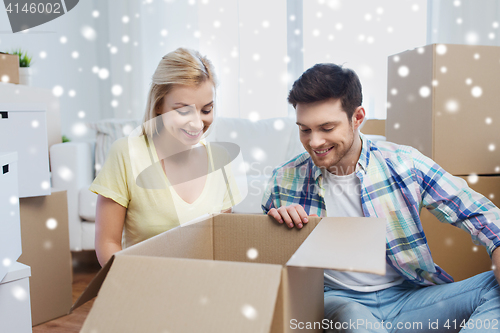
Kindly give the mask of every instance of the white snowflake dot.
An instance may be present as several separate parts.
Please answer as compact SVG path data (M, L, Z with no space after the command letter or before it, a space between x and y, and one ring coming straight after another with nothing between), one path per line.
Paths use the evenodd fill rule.
M63 44L67 43L67 37L63 36L59 38L59 40L61 44Z
M99 78L103 80L107 79L109 76L109 71L105 68L101 68L100 70L99 68L98 74Z
M447 46L443 44L438 44L436 47L436 53L440 55L444 55L447 51Z
M57 226L58 225L57 220L53 218L49 218L46 222L46 227L50 230L54 230Z
M472 96L477 98L481 97L483 92L482 88L478 86L474 86L471 90L471 92Z
M426 86L422 86L419 90L419 93L421 97L425 98L429 97L431 92L430 88Z
M119 85L113 85L113 86L111 90L112 94L115 96L119 96L121 95L123 90L121 86Z
M479 180L479 178L477 174L472 173L472 174L469 175L467 179L468 183L472 184L476 184Z
M52 92L54 96L58 97L62 96L63 92L64 94L64 89L60 86L58 85L53 87Z
M406 66L400 66L398 69L398 73L401 77L405 77L409 75L409 68Z
M458 101L454 100L455 99L451 99L447 101L445 105L445 108L448 112L453 113L457 112L459 109L459 105Z
M244 305L241 310L242 314L248 319L253 320L257 318L257 312L255 308L250 305Z
M251 249L248 249L247 253L247 257L252 260L255 260L258 256L258 250L254 248L249 248Z
M92 27L88 26L83 26L80 31L83 37L88 40L91 41L95 40L97 35L95 30Z
M485 123L488 125L490 125L492 122L492 118L488 117L485 119Z

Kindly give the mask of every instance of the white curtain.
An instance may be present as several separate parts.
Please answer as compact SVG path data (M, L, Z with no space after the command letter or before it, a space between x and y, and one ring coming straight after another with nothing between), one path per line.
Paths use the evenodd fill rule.
M440 43L500 46L500 1L496 0L429 0L429 13L427 39L427 44Z

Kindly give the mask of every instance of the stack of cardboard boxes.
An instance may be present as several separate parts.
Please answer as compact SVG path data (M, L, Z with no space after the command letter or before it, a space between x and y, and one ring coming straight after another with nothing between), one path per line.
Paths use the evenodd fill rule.
M388 60L388 97L386 131L387 140L395 143L413 146L432 159L448 172L466 180L471 188L487 197L498 207L500 203L500 138L498 134L500 95L497 90L500 85L500 47L441 44L434 44L390 56ZM449 273L458 281L491 269L491 261L484 248L472 243L470 235L459 229L441 223L424 208L421 213L422 224L435 262Z
M49 90L5 83L0 85L0 151L14 151L17 159L15 168L5 165L12 162L12 154L8 155L9 160L2 161L2 169L18 172L13 177L16 181L16 194L5 194L6 198L17 205L17 212L13 216L17 217L18 229L18 238L11 237L7 243L9 250L17 249L16 256L11 262L17 261L31 267L30 289L26 289L24 294L28 300L29 327L48 321L68 313L72 300L72 281L71 254L69 248L69 241L66 191L51 189L48 154L48 148L52 144L61 142L58 101ZM1 216L11 217L12 206L4 207L3 201L0 210ZM4 322L0 319L0 332L9 331L21 332L21 330L4 330ZM21 324L19 319L15 319L16 328ZM29 309L29 300L31 300L31 309ZM19 288L17 294L22 294ZM15 240L17 244L11 244Z

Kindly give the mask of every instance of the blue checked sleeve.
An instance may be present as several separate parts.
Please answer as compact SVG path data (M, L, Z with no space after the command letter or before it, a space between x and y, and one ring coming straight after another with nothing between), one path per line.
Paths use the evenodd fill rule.
M276 200L279 200L279 187L277 184L277 169L274 169L271 177L266 187L262 200L261 206L264 214L266 214L273 208L280 207L279 203L276 203Z
M481 244L485 246L490 256L495 249L500 246L500 209L484 196L476 192L470 188L465 180L454 176L448 173L431 159L414 149L412 152L414 166L413 173L416 176L421 194L422 204L426 208L442 222L449 223L470 233L473 241L477 244Z

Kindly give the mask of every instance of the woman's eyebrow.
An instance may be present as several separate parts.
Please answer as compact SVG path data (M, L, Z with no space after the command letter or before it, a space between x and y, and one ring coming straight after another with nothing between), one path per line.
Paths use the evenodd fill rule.
M174 105L178 105L187 106L194 105L192 104L188 104L180 102L176 102L175 104L174 102ZM210 102L205 105L204 104L204 108L206 106L208 106L214 103L212 100L211 102Z

